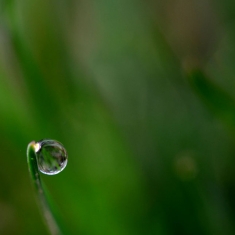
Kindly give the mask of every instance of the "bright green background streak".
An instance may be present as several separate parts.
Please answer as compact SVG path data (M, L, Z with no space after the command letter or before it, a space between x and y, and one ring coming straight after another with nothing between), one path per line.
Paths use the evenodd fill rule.
M27 167L26 148L29 142L46 138L59 140L66 147L69 156L67 168L59 175L42 177L71 234L92 235L163 235L234 234L235 204L235 148L234 142L235 120L235 65L235 44L234 17L235 5L233 1L181 1L139 1L135 0L105 1L51 1L32 0L20 1L6 1L0 0L0 146L1 150L0 191L0 234L47 234L37 206Z

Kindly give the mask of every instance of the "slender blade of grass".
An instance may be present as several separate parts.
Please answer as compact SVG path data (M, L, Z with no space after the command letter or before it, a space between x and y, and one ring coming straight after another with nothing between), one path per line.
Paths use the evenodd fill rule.
M43 216L50 232L53 235L61 235L63 234L59 225L52 210L52 205L51 207L48 199L47 199L44 188L43 188L38 168L38 165L35 153L35 142L33 141L28 145L27 150L27 159L30 175L33 183L36 190L37 198L39 202L40 207L42 211Z

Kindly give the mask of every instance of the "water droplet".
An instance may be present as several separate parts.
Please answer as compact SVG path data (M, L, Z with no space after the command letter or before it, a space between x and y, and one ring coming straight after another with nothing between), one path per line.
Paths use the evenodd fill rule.
M58 174L60 172L66 167L67 163L68 156L66 150L63 145L59 142L54 140L45 139L38 142L34 145L36 155L39 169L42 173L50 175Z

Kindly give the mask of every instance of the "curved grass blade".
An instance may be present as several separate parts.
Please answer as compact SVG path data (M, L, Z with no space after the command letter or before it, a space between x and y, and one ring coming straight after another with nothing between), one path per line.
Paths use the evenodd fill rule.
M37 144L33 141L28 145L27 150L27 159L30 175L33 183L36 190L37 198L39 202L40 207L42 211L43 216L51 234L54 235L63 235L62 230L57 221L55 211L54 214L52 208L54 209L47 195L49 193L45 193L44 187L42 185L38 168L38 165L35 153L35 144Z

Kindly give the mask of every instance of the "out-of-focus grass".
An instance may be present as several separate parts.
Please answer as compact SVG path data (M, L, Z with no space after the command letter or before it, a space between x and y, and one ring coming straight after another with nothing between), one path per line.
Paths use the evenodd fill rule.
M118 234L160 234L234 234L235 207L234 202L235 186L234 163L234 67L233 63L235 47L232 10L235 4L228 1L219 2L199 1L161 1L157 3L150 1L40 1L0 1L0 146L1 150L0 191L0 234L43 234L47 232L39 213L29 178L26 160L26 146L30 141L45 138L56 139L63 143L69 154L68 166L60 175L42 177L52 195L52 199L57 205L71 234ZM195 67L200 73L191 73Z

